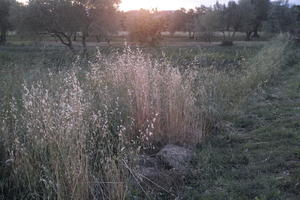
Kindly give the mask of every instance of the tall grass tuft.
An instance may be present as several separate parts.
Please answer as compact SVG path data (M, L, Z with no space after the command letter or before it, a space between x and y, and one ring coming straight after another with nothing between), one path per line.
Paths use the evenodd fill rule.
M12 112L12 116L21 115L21 119L13 118L17 123L19 119L21 123L8 124L3 123L1 135L10 136L13 134L14 138L10 139L11 145L7 149L9 157L4 160L11 160L13 169L10 173L9 180L13 187L9 188L2 187L3 193L14 198L25 199L93 199L123 199L126 193L126 189L125 172L120 164L123 158L121 154L121 143L114 138L108 126L108 110L90 112L90 103L86 101L87 99L78 78L75 69L71 71L57 74L49 74L48 78L37 82L31 85L24 84L22 99L22 104L23 108L15 113ZM25 130L22 132L9 132L19 129ZM13 112L17 105L12 104L11 107ZM122 135L122 130L117 134ZM4 167L8 170L8 165Z
M108 59L100 53L96 62L92 64L91 70L87 75L87 79L91 87L90 91L98 91L103 85L110 96L104 100L109 101L111 97L117 99L122 106L133 125L131 132L131 139L141 139L143 142L152 141L164 143L189 142L193 139L191 133L197 129L199 125L195 118L196 113L195 100L192 88L192 84L194 80L194 72L189 72L183 75L164 58L160 63L156 60L151 60L149 56L143 54L141 51L133 52L128 48L121 54L114 54ZM100 98L101 94L98 93L97 96Z
M13 100L9 101L8 109L10 118L4 118L0 136L5 136L1 146L7 154L0 160L4 163L9 159L12 163L12 169L6 177L14 187L0 187L6 197L38 199L124 199L130 185L128 175L134 155L142 148L148 148L157 143L161 144L182 142L191 142L193 138L191 133L196 130L198 124L195 120L195 100L192 89L193 74L182 74L166 60L160 62L152 60L140 51L134 52L127 48L123 53L114 53L108 57L98 54L97 59L89 64L86 70L79 69L76 65L70 70L53 73L43 74L43 79L37 81L24 83L21 97L18 104Z

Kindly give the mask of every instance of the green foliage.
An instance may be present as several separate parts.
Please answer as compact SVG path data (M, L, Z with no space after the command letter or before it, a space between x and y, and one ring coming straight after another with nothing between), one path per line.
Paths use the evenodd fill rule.
M236 118L248 101L248 97L263 88L282 72L283 68L298 61L298 57L290 52L288 41L283 38L278 38L264 47L234 47L230 48L214 47L186 49L163 48L164 56L156 49L134 50L130 49L116 50L107 49L107 54L98 53L88 61L84 59L75 60L72 56L54 50L18 52L14 48L0 54L2 63L0 70L0 102L0 162L0 191L4 198L88 199L92 198L123 199L131 190L133 181L131 168L135 168L134 157L142 150L148 150L166 143L199 143L198 157L194 160L195 174L187 180L191 187L186 188L186 198L221 199L227 198L262 199L271 199L286 195L286 191L297 195L297 176L274 175L286 167L285 158L298 159L299 155L295 142L298 138L296 131L299 125L293 108L299 103L268 107L264 104L251 108L251 114ZM229 134L210 136L217 130L224 130L229 120L239 130L245 128L248 134ZM290 98L297 98L298 87L294 83L297 77L293 77L285 94ZM277 101L277 96L270 95L265 98ZM133 187L132 191L139 193L140 188ZM293 146L287 150L284 146L288 144ZM262 172L267 175L256 176ZM270 163L262 162L267 158ZM272 176L266 177L270 171Z
M86 40L89 34L97 32L106 33L100 30L101 25L107 28L111 28L110 23L113 23L114 13L116 10L116 5L120 2L117 0L107 0L87 1L77 0L73 1L69 0L31 0L25 8L23 19L24 27L28 32L40 34L43 33L58 38L63 45L65 45L75 54L75 50L73 44L73 37L78 35L76 34L80 32L82 45L84 53L87 51Z
M0 2L0 45L5 44L6 42L6 36L8 29L9 31L10 24L9 20L10 6L10 1L8 0L3 0L1 1Z
M296 26L296 18L293 14L292 10L289 5L287 1L278 1L271 4L270 10L268 14L268 21L266 22L264 27L266 31L272 32L273 33L277 33L288 32L293 29L292 28Z
M132 21L130 25L129 34L131 40L138 42L142 44L147 44L152 46L156 46L162 38L161 32L163 31L165 25L163 19L156 16L156 12L153 13L149 12L151 11L141 10L137 16Z
M186 28L188 17L185 9L180 9L182 10L177 10L173 15L172 14L168 20L169 22L168 26L168 30L169 30L171 34L173 34L177 31L186 31Z

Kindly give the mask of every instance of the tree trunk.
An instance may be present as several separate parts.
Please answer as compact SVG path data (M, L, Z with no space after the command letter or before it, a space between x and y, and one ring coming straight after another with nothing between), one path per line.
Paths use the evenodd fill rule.
M7 40L7 29L6 28L2 28L1 30L0 41L0 45L5 45Z
M222 31L223 39L223 41L226 41L226 35L224 31Z
M231 36L231 41L234 41L236 33L236 30L234 30Z
M259 38L260 36L258 33L259 24L258 26L257 24L254 28L253 32L253 36L251 37L255 38Z
M100 43L101 41L101 36L100 35L96 35L96 39L97 43Z
M73 42L77 41L77 33L74 33L73 41L75 41Z
M110 38L106 38L105 41L107 42L108 46L111 46L111 42Z
M86 55L87 51L86 38L86 34L83 34L82 37L82 41L83 55Z
M71 44L67 46L69 47L69 48L73 54L76 54L76 51L72 44Z
M76 51L73 45L72 40L71 38L66 39L69 41L67 44L65 44L71 51L73 54L76 54Z
M72 34L70 35L68 35L62 32L55 32L54 35L60 40L62 44L66 45L71 51L74 54L76 54L76 51L73 45L72 40Z
M252 31L246 31L246 36L245 40L248 41L252 40L251 39L251 37Z

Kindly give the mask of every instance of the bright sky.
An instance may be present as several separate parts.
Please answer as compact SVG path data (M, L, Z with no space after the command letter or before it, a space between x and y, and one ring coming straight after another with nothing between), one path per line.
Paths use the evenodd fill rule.
M203 5L209 6L214 4L217 0L122 0L122 2L120 5L120 9L125 11L130 10L137 10L142 8L147 9L157 8L159 10L175 10L181 8L194 8L198 6ZM300 4L300 0L290 0L289 2L293 4ZM230 0L219 0L220 3L226 3ZM17 0L21 2L25 2L28 0Z
M122 0L122 2L120 5L120 9L125 11L130 10L136 10L142 8L149 9L156 8L159 10L175 10L181 8L194 8L198 6L203 5L210 6L216 3L217 0ZM292 4L300 4L300 0L290 0L288 1ZM230 0L218 0L220 4L221 3L226 3Z
M122 0L122 2L120 5L120 9L125 11L130 10L136 10L142 8L149 9L156 8L159 10L175 10L181 8L195 8L196 6L203 5L210 6L208 5L212 5L217 1L215 0ZM220 3L228 2L230 0L219 0Z

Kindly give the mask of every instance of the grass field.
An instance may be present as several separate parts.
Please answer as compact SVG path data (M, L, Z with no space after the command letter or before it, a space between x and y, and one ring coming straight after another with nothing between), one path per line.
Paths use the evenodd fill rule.
M91 48L87 57L74 56L63 48L55 46L39 46L24 44L12 44L0 49L0 199L175 199L214 199L250 199L260 200L287 199L296 200L300 198L300 171L299 92L300 64L299 49L282 36L267 43L240 43L231 47L222 47L215 45L164 45L160 47L126 48L118 46L106 47L100 46L98 50ZM153 194L134 184L135 157L142 153L151 154L164 145L169 143L192 146L196 152L192 164L192 172L179 184Z
M194 48L192 47L211 46L215 46L219 45L223 41L223 37L221 32L215 32L213 37L211 38L211 42L209 43L203 38L197 36L193 39L189 38L189 33L185 32L176 32L173 36L168 32L163 32L162 37L156 47L187 47ZM23 35L19 36L19 35L12 34L8 36L8 45L15 46L50 46L58 48L65 48L64 44L61 44L58 38L47 35ZM127 32L119 32L107 38L102 38L97 43L96 36L92 36L88 38L87 42L87 46L92 47L92 48L96 46L101 47L123 47L125 42L132 46L143 46L140 44L131 40L129 37ZM254 38L250 41L245 41L245 33L237 32L235 39L235 44L241 46L251 46L262 45L275 36L271 34L261 33L259 38ZM77 40L72 42L75 47L81 46L80 37L78 36ZM143 44L148 47L150 45ZM109 45L107 42L109 38Z
M252 98L243 109L244 113L233 120L231 129L227 130L220 134L214 135L208 138L198 149L194 164L195 173L189 180L185 199L255 199L259 200L276 199L299 199L300 195L300 159L299 155L300 151L300 132L299 125L300 121L299 110L300 103L299 98L299 84L300 72L299 63L288 67L281 73L279 79L257 96Z

